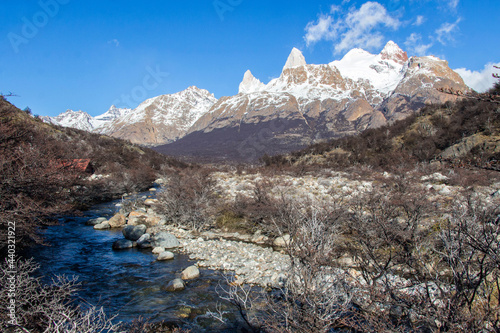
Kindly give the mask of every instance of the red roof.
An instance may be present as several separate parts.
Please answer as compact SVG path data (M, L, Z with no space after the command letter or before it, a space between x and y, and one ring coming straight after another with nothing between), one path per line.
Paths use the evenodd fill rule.
M90 166L90 159L68 159L66 160L59 160L55 161L55 167L59 169L59 168L63 169L72 169L77 171L84 172L88 171Z

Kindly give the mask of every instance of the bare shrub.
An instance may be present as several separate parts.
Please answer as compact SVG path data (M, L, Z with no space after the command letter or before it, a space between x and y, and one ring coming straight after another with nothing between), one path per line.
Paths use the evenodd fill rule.
M267 295L266 305L255 310L255 302L250 298L247 290L240 286L229 284L229 288L223 289L223 298L236 306L250 328L255 332L328 332L333 329L348 327L353 320L352 286L348 283L352 278L346 271L333 267L334 259L340 255L339 241L341 236L340 231L340 223L345 212L340 206L334 203L320 207L312 206L308 203L301 203L290 200L283 196L281 200L281 207L272 218L277 234L290 233L292 240L285 249L291 258L291 267L283 274L286 276L283 288ZM252 317L247 314L258 312L258 317Z
M362 307L368 323L379 330L431 332L453 332L461 330L473 332L484 331L498 331L498 314L500 309L498 301L499 271L497 250L499 246L498 207L479 201L474 196L465 201L457 198L455 206L443 216L433 213L433 206L412 187L403 192L383 193L371 193L361 199L354 208L349 227L350 242L346 243L353 260L364 280L358 289L356 300Z
M158 195L159 202L156 206L159 212L165 216L168 222L180 227L184 227L199 231L211 226L214 220L214 215L216 211L215 198L216 200L215 184L209 172L203 169L186 169L177 172L170 176L163 192Z
M291 267L287 270L283 288L268 295L268 306L260 309L261 315L249 323L264 332L328 332L335 328L363 332L500 332L500 219L498 202L481 201L475 193L456 197L453 206L436 206L419 187L400 177L353 199L350 204L331 201L322 204L289 200L284 197L279 212L273 219L277 234L290 233L291 239L285 249L291 259ZM247 304L230 289L227 298L238 301L239 307Z
M262 308L257 305L266 299L264 293L258 293L252 292L252 287L235 283L232 277L225 275L225 285L219 282L216 291L219 297L223 300L229 303L236 308L240 316L244 323L245 329L255 333L262 331ZM209 311L208 314L214 319L224 323L227 321L226 315L226 311L224 311L222 305L218 303L215 311Z
M266 319L266 328L271 331L282 332L328 332L332 329L345 327L351 319L350 313L352 292L352 288L349 284L350 276L346 271L334 267L334 260L339 258L342 254L342 246L341 223L347 212L337 203L333 201L324 206L319 207L310 203L300 203L292 201L285 201L280 217L273 221L282 234L285 229L290 235L291 240L286 247L286 251L291 257L291 266L288 272L285 285L277 297L270 297L269 315Z
M10 319L7 307L12 300L9 280L12 276L12 270L7 262L3 263L0 269L0 319L2 330L12 328L19 332L76 333L86 332L90 333L99 332L119 332L119 324L112 324L112 319L105 314L102 308L89 305L75 306L72 299L79 287L75 278L68 278L61 276L55 276L50 285L42 283L40 279L32 276L39 266L30 259L25 261L20 259L16 263L15 288L15 314L17 322L14 326L9 324Z

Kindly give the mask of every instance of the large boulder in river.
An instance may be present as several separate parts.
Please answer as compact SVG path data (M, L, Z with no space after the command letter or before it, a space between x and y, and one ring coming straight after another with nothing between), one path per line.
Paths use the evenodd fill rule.
M120 213L116 214L107 222L109 223L111 228L119 228L125 225L126 223L126 217L122 214L118 214Z
M140 237L146 233L147 226L143 225L133 226L128 225L123 228L122 232L125 238L132 241L137 241Z
M143 211L132 211L128 216L128 220L127 224L129 225L133 225L134 226L142 224L146 224L147 213Z
M158 247L162 247L166 249L176 248L180 246L179 242L175 236L167 232L160 232L153 236L153 240L152 242L153 246Z
M186 280L194 279L199 277L200 275L200 273L198 267L194 266L190 266L184 270L181 274L181 279Z
M121 239L116 241L115 241L112 246L113 249L115 250L119 250L131 248L133 247L133 242L129 240L125 239Z

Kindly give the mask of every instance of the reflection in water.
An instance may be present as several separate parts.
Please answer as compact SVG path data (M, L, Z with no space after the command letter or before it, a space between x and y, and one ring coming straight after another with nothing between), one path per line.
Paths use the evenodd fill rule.
M120 251L112 251L113 241L123 238L121 230L96 231L84 223L89 219L103 216L109 218L116 212L116 201L95 206L80 217L65 217L60 225L47 228L44 232L45 239L50 243L50 247L38 247L29 252L41 266L39 272L49 283L52 275L77 276L82 285L79 296L90 303L103 306L109 315L118 313L116 320L129 322L140 316L155 321L163 320L177 322L181 321L196 331L221 331L232 332L234 328L223 327L205 316L207 309L213 309L220 300L214 289L222 278L220 272L202 269L200 278L187 282L186 290L174 293L165 292L160 289L173 279L179 277L182 270L193 264L186 255L176 254L175 260L163 262L155 261L155 257L150 250L131 249Z

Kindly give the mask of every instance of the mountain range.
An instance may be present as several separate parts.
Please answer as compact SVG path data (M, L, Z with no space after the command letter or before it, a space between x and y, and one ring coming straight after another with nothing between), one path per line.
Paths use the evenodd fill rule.
M44 120L65 126L70 126L131 140L135 143L154 146L156 150L170 155L209 159L255 160L264 154L275 154L297 149L322 140L356 134L368 128L376 128L406 117L426 105L455 100L456 96L440 93L437 89L441 88L465 91L469 90L460 76L448 67L448 62L432 56L422 57L410 57L391 40L378 55L354 48L340 60L318 65L308 64L300 51L295 48L291 51L280 76L265 84L253 76L250 70L245 73L237 95L222 97L218 100L206 90L192 87L176 94L159 96L143 102L135 110L112 108L104 114L94 118L83 112L68 111L56 117Z

